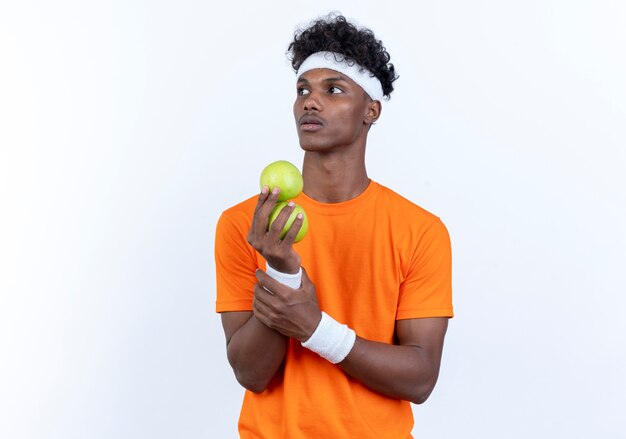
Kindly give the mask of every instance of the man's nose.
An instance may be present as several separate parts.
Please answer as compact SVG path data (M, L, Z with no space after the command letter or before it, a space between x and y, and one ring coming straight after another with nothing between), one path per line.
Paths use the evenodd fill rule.
M304 102L304 109L305 111L309 111L314 110L321 111L322 107L318 94L315 92L311 91L307 96Z

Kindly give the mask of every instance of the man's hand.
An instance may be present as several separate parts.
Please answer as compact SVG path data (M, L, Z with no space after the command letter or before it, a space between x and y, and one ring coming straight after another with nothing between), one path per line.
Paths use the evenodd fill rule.
M256 318L268 327L277 331L286 336L291 337L301 342L308 340L317 327L321 319L321 312L318 304L314 286L303 267L302 272L302 286L298 289L292 289L271 278L261 270L255 271L258 282L255 286L254 293L253 311Z
M268 187L264 186L259 196L251 227L247 237L248 243L259 252L272 267L280 272L293 274L298 272L301 263L300 257L293 249L293 243L304 221L301 217L297 217L284 238L280 239L281 232L294 208L292 202L282 210L268 231L269 217L277 201L280 188L276 188L270 193Z

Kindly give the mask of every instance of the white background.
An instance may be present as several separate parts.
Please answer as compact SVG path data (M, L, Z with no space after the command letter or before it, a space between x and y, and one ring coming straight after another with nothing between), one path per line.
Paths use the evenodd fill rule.
M626 56L626 7L619 1L532 1L352 2L234 1L215 6L199 1L44 2L23 0L0 3L0 436L4 438L234 438L242 393L226 361L224 339L215 306L213 243L215 222L223 209L256 193L260 169L272 160L285 159L302 164L291 111L295 80L284 53L296 27L333 9L374 30L387 46L401 78L368 142L369 175L443 218L453 238L455 316L449 329L439 383L427 404L415 407L415 437L448 438L626 438L626 427L619 421L626 407L626 274Z

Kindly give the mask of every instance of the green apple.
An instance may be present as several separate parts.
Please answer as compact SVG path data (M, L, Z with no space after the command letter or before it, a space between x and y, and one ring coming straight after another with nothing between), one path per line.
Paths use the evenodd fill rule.
M272 163L265 167L262 172L260 178L260 189L267 185L271 191L276 186L280 188L280 193L277 201L284 201L295 198L302 192L303 186L303 178L298 168L288 161L281 160Z
M296 204L283 229L281 233L281 240L285 236L288 231L299 213L302 213L303 217L303 222L301 227L296 237L294 242L298 242L303 239L306 234L308 230L308 219L306 214L304 210L300 205ZM269 224L269 228L277 217L283 208L287 206L288 202L284 201L276 204L273 209L270 215Z

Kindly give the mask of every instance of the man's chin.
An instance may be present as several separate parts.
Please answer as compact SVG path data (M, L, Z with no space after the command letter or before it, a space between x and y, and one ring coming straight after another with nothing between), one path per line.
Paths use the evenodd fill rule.
M309 140L300 140L300 146L302 150L307 151L311 151L311 152L323 150L325 149L323 145L318 144Z
M301 149L305 151L316 152L322 152L332 150L334 145L328 143L323 141L319 138L315 139L310 136L299 136L299 142Z

